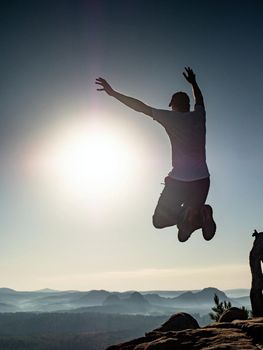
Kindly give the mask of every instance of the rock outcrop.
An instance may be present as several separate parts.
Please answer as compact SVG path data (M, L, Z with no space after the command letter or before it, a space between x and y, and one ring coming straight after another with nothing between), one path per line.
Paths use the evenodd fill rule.
M248 313L243 309L242 309L235 307L230 307L230 308L223 312L219 319L219 322L231 322L235 320L246 320L248 317Z
M181 312L171 316L168 321L167 321L160 327L154 330L153 332L161 332L174 331L178 331L188 329L195 329L200 328L197 321L190 315L186 313ZM147 335L150 334L149 332Z
M252 277L252 281L250 295L252 310L254 317L263 317L263 276L261 264L263 261L263 232L258 232L254 229L253 237L255 237L254 243L249 256L249 260Z
M222 322L214 323L208 326L200 328L196 327L189 329L179 330L171 329L176 318L187 319L191 315L182 314L178 317L174 316L170 318L170 325L168 320L163 326L147 334L143 337L121 344L109 347L107 350L202 350L254 350L263 349L263 318L257 318L249 320L237 320L230 322ZM178 327L177 322L175 322L175 327Z

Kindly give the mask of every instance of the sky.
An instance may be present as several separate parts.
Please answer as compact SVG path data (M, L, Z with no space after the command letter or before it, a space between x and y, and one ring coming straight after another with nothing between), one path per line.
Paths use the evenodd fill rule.
M1 2L0 21L1 54L0 115L0 159L1 163L0 186L0 262L1 286L22 290L34 290L47 287L55 289L158 290L199 289L210 286L226 289L235 288L250 288L251 279L248 262L248 255L253 243L252 233L254 229L263 230L262 212L263 204L262 188L263 168L262 72L261 67L263 51L261 14L263 9L262 1L224 1L131 0L24 1L15 1ZM212 205L217 226L216 236L211 242L204 241L200 230L194 233L188 242L178 243L176 226L157 231L152 225L152 214L163 187L163 182L171 168L171 151L168 138L163 128L151 119L126 107L104 93L96 91L94 82L97 77L105 77L115 90L140 99L152 107L166 109L174 92L181 89L191 95L191 88L182 75L185 65L193 68L204 96L207 114L207 161L211 176L211 186L207 202Z

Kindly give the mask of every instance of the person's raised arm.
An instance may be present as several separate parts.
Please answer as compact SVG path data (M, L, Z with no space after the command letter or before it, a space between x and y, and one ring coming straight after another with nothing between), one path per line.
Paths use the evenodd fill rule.
M186 80L192 85L193 93L195 99L195 103L196 105L200 105L204 107L204 101L203 96L199 87L196 81L196 79L195 75L193 71L190 67L185 67L185 71L187 72L183 72L183 74Z
M102 78L98 78L97 80L96 78L96 84L100 86L102 86L96 90L101 91L105 91L108 95L112 96L127 106L133 109L138 112L140 112L152 117L152 108L139 100L136 99L122 94L112 89L112 88L106 80Z

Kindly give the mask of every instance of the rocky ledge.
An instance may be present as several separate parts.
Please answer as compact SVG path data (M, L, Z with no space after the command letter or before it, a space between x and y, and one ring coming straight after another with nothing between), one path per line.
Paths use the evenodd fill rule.
M191 350L230 350L234 349L242 350L263 349L263 318L255 318L248 320L234 320L227 322L217 322L205 327L200 328L196 320L186 313L180 313L173 316L159 328L154 330L150 333L146 333L145 337L139 338L122 344L111 346L106 350ZM228 314L228 319L232 318Z

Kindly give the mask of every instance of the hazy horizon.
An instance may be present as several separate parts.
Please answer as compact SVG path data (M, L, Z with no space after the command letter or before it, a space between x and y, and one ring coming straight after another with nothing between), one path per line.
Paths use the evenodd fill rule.
M211 285L207 285L197 289L160 289L162 288L154 289L122 289L118 290L104 289L103 288L97 289L77 289L73 288L67 289L57 289L51 288L47 286L39 289L17 289L11 288L7 286L0 286L0 290L3 289L8 289L13 290L19 292L31 292L48 291L52 292L52 291L56 292L75 291L80 292L101 291L106 291L111 293L118 292L122 293L129 292L162 292L182 292L193 291L191 292L200 291L209 288L213 288L221 290L224 292L230 291L240 291L245 290L249 292L250 288L239 288L239 287L227 289L221 289L216 286Z

